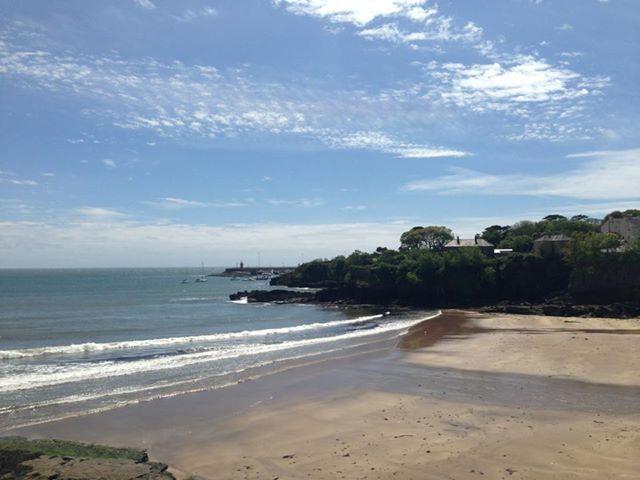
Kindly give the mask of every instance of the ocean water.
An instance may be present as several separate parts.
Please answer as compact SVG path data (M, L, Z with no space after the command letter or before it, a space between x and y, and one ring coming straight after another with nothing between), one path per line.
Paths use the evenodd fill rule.
M418 318L386 316L379 312L362 312L350 315L340 310L301 305L252 304L228 301L228 295L236 291L269 288L266 281L237 281L222 277L209 277L206 283L193 282L201 269L164 269L0 270L0 430L115 407L133 402L205 389L222 388L247 378L268 373L284 363L356 348L385 336L395 336L406 330Z

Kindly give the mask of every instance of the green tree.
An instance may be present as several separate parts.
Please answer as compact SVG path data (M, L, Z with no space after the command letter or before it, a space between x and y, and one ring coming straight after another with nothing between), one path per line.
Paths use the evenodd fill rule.
M426 227L416 226L401 235L400 241L401 245L400 250L415 250L419 249L442 250L445 244L449 241L453 239L453 234L451 230L443 226L430 226Z
M499 245L506 236L511 227L509 226L492 225L492 226L485 228L482 233L481 237L494 245Z
M533 245L533 237L526 235L519 235L515 236L509 236L499 244L500 248L512 249L516 252L525 253L531 252Z
M564 216L559 214L552 214L544 217L542 220L545 221L553 222L554 221L567 220L567 217Z

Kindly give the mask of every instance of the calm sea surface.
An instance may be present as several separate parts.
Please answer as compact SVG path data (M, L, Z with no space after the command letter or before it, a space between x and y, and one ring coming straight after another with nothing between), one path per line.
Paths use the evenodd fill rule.
M80 270L0 270L0 430L20 425L123 405L132 402L207 388L223 388L260 369L275 368L284 362L357 347L385 335L396 336L417 320L413 318L376 315L371 312L352 317L338 310L299 305L245 304L228 301L228 295L239 290L269 288L265 281L237 281L221 277L208 277L207 283L194 283L200 269L84 269Z

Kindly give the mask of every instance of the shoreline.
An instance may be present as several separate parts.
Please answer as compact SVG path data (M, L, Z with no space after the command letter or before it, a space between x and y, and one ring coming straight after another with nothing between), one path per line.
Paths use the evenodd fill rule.
M219 390L177 396L97 414L26 428L14 433L147 448L151 457L171 464L175 472L189 472L203 478L351 478L369 475L373 478L481 478L480 471L492 478L544 478L602 478L607 464L607 478L628 478L640 465L631 453L640 447L640 381L637 377L640 361L630 353L637 350L638 320L583 319L487 314L448 309L435 319L414 325L399 342L388 340L348 358L333 358L270 375Z
M371 347L384 344L388 349L406 329L399 329L380 333L360 339L352 339L350 343L344 345L333 347L331 343L327 343L327 348L321 351L295 355L262 363L236 371L226 373L223 377L229 379L220 383L199 385L195 384L187 389L155 393L147 397L133 399L91 409L60 415L53 418L44 418L0 428L0 435L11 435L24 429L36 428L49 423L62 422L85 416L101 415L114 410L126 408L184 396L214 392L257 380L274 375L282 374L295 369L331 361L360 355ZM404 318L409 321L415 316L415 322L411 327L421 323L441 314L441 311L429 312L422 310L403 311L393 315L400 319ZM355 306L351 308L345 308L339 307L339 309L360 316L364 313L370 314L382 311L378 309L371 310L361 306ZM20 410L27 410L32 407L25 406ZM325 308L320 305L316 305L317 308Z
M546 299L536 302L531 302L502 300L494 303L479 305L457 305L453 304L434 306L417 305L410 303L396 302L376 304L368 303L361 303L335 288L310 288L308 292L297 289L309 287L292 287L283 289L240 291L230 295L230 301L249 303L302 304L314 305L326 308L359 309L405 311L414 311L443 308L492 313L590 318L591 317L625 319L640 318L640 304L636 302L616 302L600 304L589 304L577 302L566 296Z

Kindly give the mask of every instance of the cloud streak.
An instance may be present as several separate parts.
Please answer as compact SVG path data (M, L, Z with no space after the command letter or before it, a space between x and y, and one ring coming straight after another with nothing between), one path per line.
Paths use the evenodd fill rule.
M600 151L569 155L570 158L588 159L584 163L573 169L561 173L541 175L523 174L490 174L459 167L452 168L450 174L430 179L418 180L407 184L402 188L407 191L433 192L439 194L501 195L522 196L546 196L596 200L633 199L640 199L640 149L613 151Z
M148 205L168 210L177 210L195 208L238 208L245 207L249 205L247 202L239 202L235 201L231 202L205 202L174 197L163 197L156 200L145 202Z
M326 137L325 141L334 148L349 149L370 149L384 152L392 154L397 157L410 158L429 158L452 157L462 157L470 155L469 152L442 147L437 147L426 145L400 141L382 132L374 131L361 131L355 133L338 136L331 136Z

